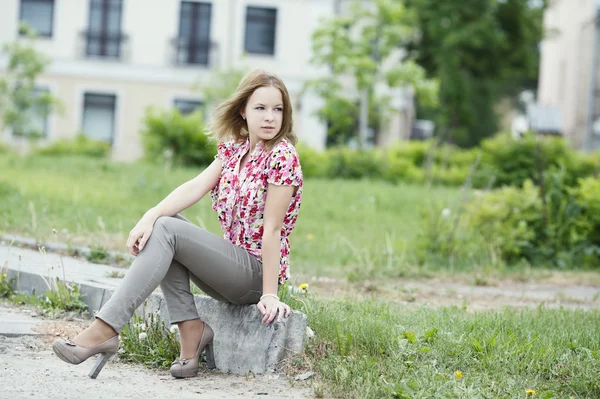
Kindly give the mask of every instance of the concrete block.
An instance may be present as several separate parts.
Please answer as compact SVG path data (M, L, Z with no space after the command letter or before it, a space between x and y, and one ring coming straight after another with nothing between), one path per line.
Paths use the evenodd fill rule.
M274 322L268 325L261 324L262 316L256 305L250 305L240 306L221 302L207 296L195 295L196 304L200 318L208 323L215 331L214 346L215 362L218 370L240 375L251 373L259 375L276 369L279 362L290 356L302 353L307 325L306 315L298 311L293 311L289 317L279 322ZM154 294L147 299L145 309L140 308L137 312L153 312L158 314L169 328L170 322L167 311L162 295Z

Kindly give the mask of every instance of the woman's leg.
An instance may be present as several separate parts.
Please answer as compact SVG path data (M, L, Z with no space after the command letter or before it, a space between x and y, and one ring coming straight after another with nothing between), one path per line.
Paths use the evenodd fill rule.
M170 217L160 217L155 223L153 231L146 245L133 262L120 286L96 316L98 320L83 333L74 339L75 343L82 346L90 346L100 342L95 339L101 327L110 326L115 333L119 333L123 325L129 321L134 312L153 291L172 269L173 273L163 285L165 298L172 324L198 318L193 297L189 289L189 278L198 284L203 291L217 299L237 304L256 303L260 298L262 286L262 264L244 249L232 244L225 240L180 218ZM184 266L190 272L187 277L180 266Z
M188 359L194 357L203 332L204 324L198 317L193 295L190 290L190 279L206 294L220 301L242 304L255 302L259 300L262 283L262 264L244 250L215 235L192 224L184 218L178 215L162 222L181 240L190 240L189 245L184 245L178 250L168 272L160 285L164 296L171 323L178 324L181 340L181 359ZM201 254L196 254L197 248L205 248Z

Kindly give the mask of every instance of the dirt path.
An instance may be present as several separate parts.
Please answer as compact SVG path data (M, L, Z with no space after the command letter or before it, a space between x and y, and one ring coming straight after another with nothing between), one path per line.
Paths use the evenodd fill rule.
M555 273L528 281L519 281L512 279L491 279L484 284L479 285L460 279L444 278L421 280L397 280L348 283L347 281L329 278L301 278L298 280L309 283L309 291L319 297L331 298L376 299L411 306L457 306L464 307L469 311L480 311L510 307L534 307L542 305L549 308L600 309L600 273L595 273L570 275L559 273Z
M0 337L0 398L86 398L167 398L171 397L184 398L231 398L238 397L295 398L314 398L310 383L296 383L293 388L285 376L274 374L256 378L248 378L203 370L196 378L181 380L173 379L167 371L154 371L141 366L127 364L112 359L95 381L86 376L93 363L89 360L78 366L70 365L58 359L51 350L49 344L39 337L26 336L16 337Z

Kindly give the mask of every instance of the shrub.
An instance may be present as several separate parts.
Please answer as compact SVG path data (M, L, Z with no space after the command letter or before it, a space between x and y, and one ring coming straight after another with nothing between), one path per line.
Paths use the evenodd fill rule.
M102 141L93 140L82 134L78 134L75 139L60 139L47 146L36 149L34 154L45 156L81 155L98 158L102 158L106 157L110 150L110 144Z
M188 115L183 115L177 110L159 110L149 107L144 120L144 128L141 133L146 158L154 162L165 159L173 161L175 165L196 166L206 166L212 162L217 151L215 142L205 132L205 126L202 113L198 111Z
M298 143L296 146L302 167L303 175L305 177L325 177L328 169L327 162L327 152L320 152L302 143Z
M531 134L527 134L519 140L514 140L507 134L500 134L492 138L483 141L481 146L483 154L482 163L482 168L478 171L476 180L477 184L483 184L494 174L496 178L495 183L496 187L507 186L522 186L525 180L531 180L538 185L542 177L542 173L558 168L565 168L567 172L565 177L568 185L575 185L578 178L588 176L597 170L597 162L594 157L585 156L571 149L563 138L557 137L547 137Z
M600 183L596 178L582 179L576 187L569 187L569 176L564 168L553 170L545 174L540 186L535 186L531 180L526 180L521 187L507 186L484 194L480 193L459 205L456 210L442 210L439 206L427 207L423 212L422 230L417 239L417 253L419 261L457 259L467 262L476 255L480 257L486 253L501 259L504 264L513 265L524 261L534 265L550 266L565 269L598 267L600 251Z
M396 183L403 181L406 182L423 182L424 178L424 171L413 164L411 159L395 157L393 153L389 152L386 155L386 159L384 167L383 176L384 179L391 182Z
M381 178L383 170L381 153L374 150L355 150L347 148L335 148L327 151L327 177L334 178L347 178L351 179L370 178Z

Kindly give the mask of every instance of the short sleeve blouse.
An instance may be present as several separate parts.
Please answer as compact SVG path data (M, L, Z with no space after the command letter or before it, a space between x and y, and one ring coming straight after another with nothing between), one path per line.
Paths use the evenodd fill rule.
M241 143L231 141L219 143L217 156L222 162L222 172L218 183L210 192L213 203L213 208L217 213L225 239L244 248L262 262L262 240L265 204L269 184L294 186L299 187L292 197L284 219L281 234L281 249L279 283L286 281L290 277L289 266L290 245L289 238L298 217L302 196L303 177L298 155L294 146L283 139L269 151L262 142L257 144L242 170L238 170L241 159L249 151L249 140Z

